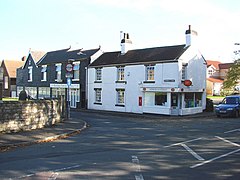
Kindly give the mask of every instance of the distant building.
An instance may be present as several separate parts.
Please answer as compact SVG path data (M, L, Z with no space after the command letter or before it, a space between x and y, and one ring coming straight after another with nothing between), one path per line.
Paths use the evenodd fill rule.
M3 60L1 64L0 68L2 68L1 73L0 73L2 77L0 78L1 80L2 79L1 92L3 97L16 97L16 72L17 68L21 67L24 63L23 61L19 60ZM0 79L0 83L1 81Z
M23 89L27 90L27 91L32 98L37 99L55 98L61 96L67 97L67 89L66 66L70 61L73 65L72 72L72 80L70 86L70 104L71 108L84 108L86 104L85 98L86 72L86 67L98 57L101 53L100 48L85 50L80 49L74 50L70 50L70 48L52 51L45 53L39 60L35 59L32 52L30 52L26 60L26 64L17 70L17 87L18 93Z
M132 41L127 33L122 34L121 43L121 51L107 52L102 55L89 65L88 72L88 108L91 109L113 111L139 113L149 113L171 115L187 115L202 112L206 106L206 61L199 52L195 44L197 36L197 32L192 30L190 26L186 33L186 44L140 49L131 50Z
M207 95L220 95L221 90L223 85L224 79L225 81L228 72L230 68L233 64L234 63L222 63L218 61L208 60L207 61L207 88L206 86Z

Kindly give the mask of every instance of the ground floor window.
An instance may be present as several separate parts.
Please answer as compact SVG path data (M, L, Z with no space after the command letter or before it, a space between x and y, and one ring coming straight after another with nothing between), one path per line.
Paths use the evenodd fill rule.
M189 93L185 93L184 104L186 105L183 107L187 108L198 107L202 106L202 93L198 92L195 93L193 92Z
M25 89L27 92L27 94L31 97L29 98L37 99L37 87L25 87Z
M65 88L52 88L52 98L58 98L60 96L65 96Z
M96 88L94 89L95 91L95 103L96 103L98 104L102 102L102 89L100 88Z
M50 87L39 87L38 92L38 97L39 99L50 98Z
M146 92L145 94L144 105L147 106L166 106L167 104L167 93L165 92Z
M195 107L201 107L202 105L202 94L200 91L199 93L195 93Z
M161 106L165 106L167 102L167 93L161 92L156 92L155 95L155 105Z
M125 89L116 89L117 95L117 103L116 101L117 105L124 105L125 101L124 98L125 100L124 96L125 98Z

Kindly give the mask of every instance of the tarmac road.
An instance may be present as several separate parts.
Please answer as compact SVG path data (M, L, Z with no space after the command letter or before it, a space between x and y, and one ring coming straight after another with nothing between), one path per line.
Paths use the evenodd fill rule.
M98 112L93 113L89 112L75 112L71 114L73 118L85 121L91 126L79 134L67 138L48 143L37 144L0 153L0 179L102 179L106 180L123 179L143 180L154 179L240 179L240 141L239 137L240 131L240 119L234 118L217 118L213 116L185 117L181 118L171 118L167 116L161 116L158 118L155 116L130 116L132 117L116 114L102 114Z

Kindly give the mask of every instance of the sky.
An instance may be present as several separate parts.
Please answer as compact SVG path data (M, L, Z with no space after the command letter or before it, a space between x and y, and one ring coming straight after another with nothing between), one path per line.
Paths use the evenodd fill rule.
M198 43L200 52L202 53L206 60L217 60L223 62L232 62L236 57L232 51L240 49L240 46L233 45L240 42L240 1L234 0L203 0L199 1L187 0L0 0L0 60L6 59L20 59L24 56L28 55L29 49L39 51L43 51L47 52L67 48L71 46L72 49L92 49L100 47L105 52L120 50L120 31L128 33L133 43L133 49L156 47L185 44L185 32L189 25L198 32Z

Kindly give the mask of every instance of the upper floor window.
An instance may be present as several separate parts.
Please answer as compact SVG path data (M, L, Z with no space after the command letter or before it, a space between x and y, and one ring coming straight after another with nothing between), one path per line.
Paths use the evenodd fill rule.
M4 79L4 89L8 89L9 87L9 80L8 76L5 76Z
M182 63L182 80L188 79L187 78L187 65L189 64L185 63Z
M124 67L118 67L117 70L117 80L120 81L124 81L125 78Z
M211 69L208 70L208 74L209 76L213 75L214 71Z
M72 65L74 65L73 68L73 80L79 80L80 78L80 62L75 63Z
M150 65L146 66L146 80L149 81L154 81L154 72L155 66L153 65Z
M28 81L31 82L32 80L32 67L28 67Z
M96 81L101 81L102 79L102 68L96 68Z
M57 81L61 81L62 80L61 77L61 64L57 64L55 65L56 67L56 73L55 80Z
M47 81L47 65L43 65L45 66L42 66L41 73L41 78L42 76L41 81Z

